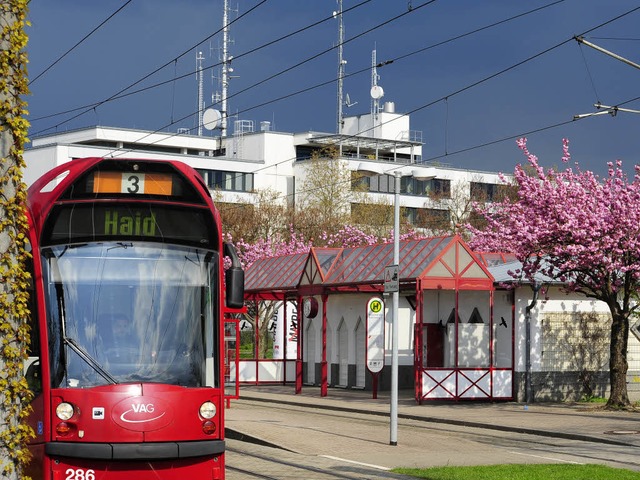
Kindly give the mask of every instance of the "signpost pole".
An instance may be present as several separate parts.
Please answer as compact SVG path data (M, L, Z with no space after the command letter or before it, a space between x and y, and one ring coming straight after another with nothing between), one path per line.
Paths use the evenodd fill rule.
M397 446L398 414L398 318L399 287L393 291L392 298L392 350L391 373L391 389L390 412L390 445ZM399 224L400 208L399 202L400 182L400 171L396 169L395 174L394 205L394 237L393 260L395 266L399 266L399 233L400 228Z

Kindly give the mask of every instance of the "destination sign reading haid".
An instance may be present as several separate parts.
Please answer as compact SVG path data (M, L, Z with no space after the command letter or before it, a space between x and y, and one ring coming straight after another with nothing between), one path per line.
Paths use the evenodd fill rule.
M116 172L98 171L94 173L93 184L93 193L112 194L118 193L135 195L139 194L162 195L167 195L169 196L173 194L172 187L173 183L171 174L151 173L123 172Z
M105 219L104 224L104 235L144 236L151 237L156 236L156 216L152 211L145 215L139 211L125 214L114 209L106 209L104 212Z
M146 202L119 203L115 204L103 202L60 205L54 208L44 238L47 243L55 244L121 238L136 238L195 245L206 246L215 235L215 231L206 218L206 211L200 208L185 206L154 205Z

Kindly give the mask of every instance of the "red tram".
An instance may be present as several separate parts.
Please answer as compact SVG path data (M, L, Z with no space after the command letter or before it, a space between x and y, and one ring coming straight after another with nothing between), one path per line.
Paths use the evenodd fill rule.
M220 216L199 173L181 162L90 158L71 161L50 171L33 184L28 191L28 215L31 227L30 240L33 252L32 343L26 378L36 394L30 421L37 435L30 446L34 457L26 473L35 479L80 480L224 479L224 316L243 307L243 272L231 245L223 243ZM231 268L223 269L224 256L231 258Z

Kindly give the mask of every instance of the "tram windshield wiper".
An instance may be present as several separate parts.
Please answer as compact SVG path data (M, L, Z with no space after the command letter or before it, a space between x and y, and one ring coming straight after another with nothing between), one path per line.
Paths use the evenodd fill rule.
M90 366L100 375L109 382L113 384L118 384L118 381L108 372L102 367L98 361L97 361L73 339L65 336L64 341L82 360Z

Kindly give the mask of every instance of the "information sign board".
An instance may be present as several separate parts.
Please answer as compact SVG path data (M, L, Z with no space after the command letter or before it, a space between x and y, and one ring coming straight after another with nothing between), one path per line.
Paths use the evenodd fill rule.
M388 293L399 292L399 269L398 265L393 265L385 267L384 275L384 292Z
M367 325L366 330L367 334L366 357L366 364L369 371L375 374L380 372L384 365L385 347L384 349L385 319L385 312L384 301L378 297L372 297L367 303Z

